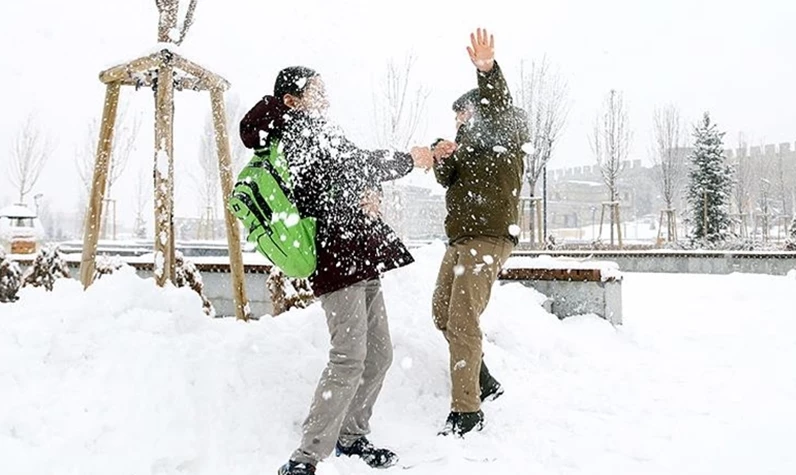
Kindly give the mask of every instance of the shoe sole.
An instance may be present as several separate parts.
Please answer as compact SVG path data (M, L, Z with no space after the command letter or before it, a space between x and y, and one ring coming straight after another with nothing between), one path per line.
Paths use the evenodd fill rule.
M497 399L504 394L504 390L502 387L493 393L486 396L482 401L483 402L489 402L493 401Z

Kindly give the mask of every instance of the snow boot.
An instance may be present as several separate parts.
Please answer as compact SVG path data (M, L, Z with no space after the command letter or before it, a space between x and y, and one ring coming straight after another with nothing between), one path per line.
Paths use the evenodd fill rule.
M443 436L453 435L458 437L462 437L466 434L474 430L479 431L483 429L484 425L484 413L480 410L476 412L450 412L443 430L438 433Z
M350 457L355 456L359 457L372 468L387 468L395 465L398 461L398 455L388 449L375 447L367 438L363 436L356 440L351 446L347 447L342 446L339 441L336 445L336 452L337 456L345 455Z
M314 465L306 463L299 463L291 460L281 467L278 472L278 475L315 475L315 471L316 469Z
M482 359L479 377L480 395L481 402L492 401L503 395L504 391L501 384L491 375L485 363Z

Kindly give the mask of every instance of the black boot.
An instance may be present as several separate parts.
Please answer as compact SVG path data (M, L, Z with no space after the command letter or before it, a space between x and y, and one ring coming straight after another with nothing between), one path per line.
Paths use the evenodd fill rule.
M377 448L365 437L361 437L354 442L350 447L344 447L338 442L336 446L336 455L357 456L359 457L372 468L387 468L395 465L398 461L398 456L393 452L385 448Z
M494 400L502 395L504 391L501 385L490 373L485 363L482 358L479 377L480 395L481 402Z
M315 475L315 466L311 464L303 463L299 463L291 460L280 468L277 475Z
M443 436L452 435L460 437L474 430L479 431L483 429L484 414L481 410L474 412L451 412L442 431L438 433Z

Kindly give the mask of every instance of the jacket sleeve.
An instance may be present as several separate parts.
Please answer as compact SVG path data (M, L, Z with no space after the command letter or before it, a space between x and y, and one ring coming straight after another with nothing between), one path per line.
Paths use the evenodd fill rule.
M401 152L390 152L386 150L369 150L361 149L348 139L344 139L340 149L346 160L352 160L353 172L363 174L364 181L377 188L383 182L399 179L409 174L415 166L410 154Z
M457 177L456 168L456 155L455 151L452 155L441 160L435 160L434 167L435 178L439 184L446 188L450 186L455 182Z
M488 72L477 71L478 86L481 98L480 109L491 115L498 114L507 111L512 105L512 98L506 80L499 65L496 60L492 69Z

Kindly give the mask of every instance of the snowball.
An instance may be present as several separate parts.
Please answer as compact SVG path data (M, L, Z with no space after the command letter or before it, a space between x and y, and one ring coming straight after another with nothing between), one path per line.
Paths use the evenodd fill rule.
M307 82L307 78L305 77L300 77L302 78L298 78L295 82L296 86L298 86L299 89L303 89L305 86Z
M461 276L464 274L465 270L464 266L460 265L456 265L455 267L454 265L453 271L455 276Z
M285 225L290 228L298 224L300 220L299 214L293 213L289 215L284 219L284 221Z
M493 256L489 255L484 255L482 259L487 265L492 265L494 262L494 260Z
M476 256L478 253L476 249L472 248L471 248L470 252L472 256Z
M509 226L508 230L510 235L515 237L520 235L521 231L520 227L516 224L513 224Z
M401 362L401 366L404 370L408 370L412 368L413 364L413 360L409 357L404 357Z

